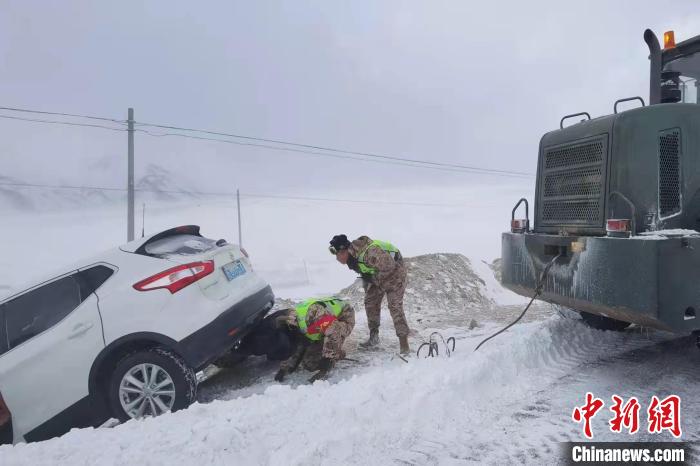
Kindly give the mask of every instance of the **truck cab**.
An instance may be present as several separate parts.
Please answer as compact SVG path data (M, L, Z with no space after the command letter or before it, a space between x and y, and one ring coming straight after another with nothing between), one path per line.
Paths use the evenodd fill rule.
M650 53L649 105L642 97L623 98L613 104L613 113L595 118L584 112L563 116L559 128L544 135L540 142L532 229L527 201L523 200L512 210L511 231L502 235L502 280L504 285L518 294L531 297L539 290L539 299L580 311L585 321L596 328L621 329L632 323L680 333L700 331L700 289L692 279L700 268L700 114L698 83L700 76L700 36L676 44L673 32L665 33L663 50L654 32L648 30L643 34ZM543 269L556 258L545 277L541 277ZM516 218L516 213L524 210L525 218Z

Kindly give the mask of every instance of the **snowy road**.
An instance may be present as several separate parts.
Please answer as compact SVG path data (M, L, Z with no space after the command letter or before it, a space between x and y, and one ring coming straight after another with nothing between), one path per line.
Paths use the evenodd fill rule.
M306 374L299 374L286 385L270 384L275 365L254 359L238 370L222 372L205 383L200 392L200 403L185 411L105 429L78 429L59 439L42 443L0 448L0 460L5 464L196 464L457 464L473 462L493 464L519 463L540 464L556 463L559 442L583 439L582 428L571 420L571 412L588 390L606 400L613 394L642 399L674 393L682 396L682 424L685 440L698 440L696 419L700 413L697 391L699 354L689 338L631 330L621 333L590 330L580 322L555 315L545 320L523 324L489 343L478 354L470 351L478 341L497 327L494 323L473 330L443 329L444 333L458 336L457 350L450 359L411 360L409 365L391 357L390 349L366 354L367 363L338 369L330 381L300 386ZM627 434L612 434L605 424L608 415L596 417L593 427L596 440L623 441ZM671 440L671 435L638 434L634 440Z

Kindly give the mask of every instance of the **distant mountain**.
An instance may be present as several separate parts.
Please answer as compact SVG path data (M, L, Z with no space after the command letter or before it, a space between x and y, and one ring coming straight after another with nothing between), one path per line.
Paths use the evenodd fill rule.
M7 211L36 211L55 210L96 207L105 206L125 201L127 195L126 190L98 189L94 187L79 188L78 186L92 186L90 182L72 184L61 187L26 186L27 182L21 179L0 175L0 210ZM137 177L135 183L136 195L139 202L158 201L174 201L197 198L192 192L196 190L175 178L172 172L160 166L152 164L145 168L145 173ZM63 186L61 182L55 186Z

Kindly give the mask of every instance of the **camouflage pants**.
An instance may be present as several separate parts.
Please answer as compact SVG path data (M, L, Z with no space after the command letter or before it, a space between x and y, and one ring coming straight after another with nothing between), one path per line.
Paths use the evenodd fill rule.
M402 269L398 271L392 279L380 284L370 283L365 291L365 307L370 331L380 328L380 323L381 305L384 295L386 295L389 311L393 321L395 330L398 337L408 336L409 329L403 307L403 299L406 286L406 271L403 265Z
M319 364L322 357L336 361L343 359L346 354L342 347L346 338L351 332L354 327L354 312L351 317L346 319L344 322L336 320L327 329L324 337L319 341L310 343L306 349L302 360L302 364L305 369L309 371L315 371L319 369Z

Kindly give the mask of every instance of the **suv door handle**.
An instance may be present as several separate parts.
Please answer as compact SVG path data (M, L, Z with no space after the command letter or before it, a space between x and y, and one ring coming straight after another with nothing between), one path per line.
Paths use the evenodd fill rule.
M82 335L92 328L95 325L91 322L89 323L80 323L74 326L72 331L68 337L68 339L73 339L78 337Z

